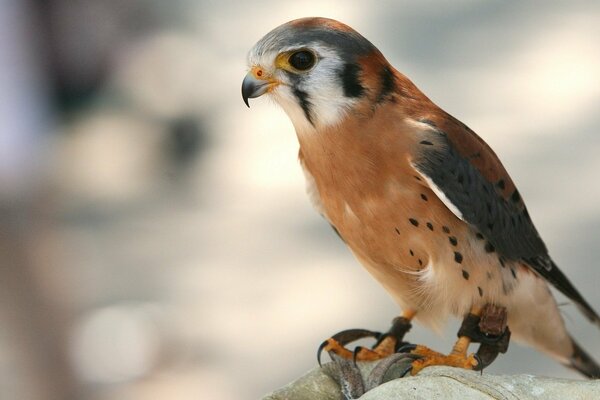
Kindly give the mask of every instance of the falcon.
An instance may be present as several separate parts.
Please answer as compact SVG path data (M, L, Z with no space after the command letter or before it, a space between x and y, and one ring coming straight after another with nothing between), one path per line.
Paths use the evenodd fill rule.
M531 219L520 193L495 153L476 133L432 102L405 76L396 70L373 44L347 25L326 18L305 18L284 23L259 40L248 54L249 71L242 83L243 101L268 94L290 117L300 145L299 160L306 177L308 194L313 204L370 273L387 290L403 311L385 334L362 329L343 330L325 341L320 348L338 359L379 360L401 351L413 355L409 369L413 375L429 365L442 365L481 370L506 351L511 337L535 348L588 377L600 378L600 366L570 337L549 286L553 286L570 299L589 320L600 327L600 317L549 256L548 251ZM452 315L463 319L456 344L448 355L403 341L413 319L435 328ZM359 338L373 336L378 342L371 348L357 347L352 351L345 346ZM470 343L480 343L477 353L468 353Z

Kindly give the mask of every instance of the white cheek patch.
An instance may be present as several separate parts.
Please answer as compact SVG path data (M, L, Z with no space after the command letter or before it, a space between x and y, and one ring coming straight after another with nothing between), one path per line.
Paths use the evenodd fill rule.
M289 87L284 85L278 85L271 93L273 100L280 105L289 117L297 132L310 132L315 131L315 126L308 120L304 111L300 105L299 105L297 97L294 95Z
M345 97L339 74L343 70L344 64L341 58L336 52L317 43L308 43L305 47L314 51L317 55L318 61L312 70L304 72L297 72L302 76L295 83L291 82L286 72L276 69L274 63L279 52L292 51L296 48L283 48L276 52L264 52L255 48L251 50L248 56L248 61L251 66L258 64L282 83L269 93L288 115L298 133L306 133L313 132L320 128L337 125L341 122L355 103L356 99ZM306 94L306 99L308 103L309 119L299 100L293 90L299 90Z
M357 100L345 97L339 74L343 69L343 62L338 54L332 50L322 47L317 44L312 44L308 47L315 49L318 55L319 60L316 66L302 79L302 87L299 88L307 93L309 101L312 105L311 110L314 125L323 127L335 125L339 124Z

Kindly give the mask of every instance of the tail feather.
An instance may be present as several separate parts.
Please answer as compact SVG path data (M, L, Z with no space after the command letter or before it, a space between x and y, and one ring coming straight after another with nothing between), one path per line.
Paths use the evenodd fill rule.
M578 344L578 343L572 340L573 348L573 353L570 358L568 366L576 370L589 378L596 379L600 378L600 365L587 354Z
M575 303L580 311L584 314L589 321L600 328L600 316L588 302L584 298L553 261L549 260L551 264L552 268L551 267L552 274L548 273L545 276L542 272L541 275Z
M581 299L580 301L576 301L576 304L579 310L586 316L588 320L599 328L600 328L600 317L596 312L585 300Z

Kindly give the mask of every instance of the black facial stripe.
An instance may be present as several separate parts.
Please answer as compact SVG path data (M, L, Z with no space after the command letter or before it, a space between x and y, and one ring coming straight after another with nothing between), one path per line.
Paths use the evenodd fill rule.
M359 74L361 70L359 66L356 64L347 63L339 74L342 82L345 97L359 97L363 94L365 89L360 83Z
M312 118L311 115L311 110L312 104L309 99L308 97L308 93L299 89L295 86L294 85L293 92L294 94L298 100L299 103L305 115L305 116L310 123L313 124Z
M388 95L394 92L395 88L395 79L394 75L392 71L388 66L384 66L380 73L381 89L376 101L378 103L384 101Z

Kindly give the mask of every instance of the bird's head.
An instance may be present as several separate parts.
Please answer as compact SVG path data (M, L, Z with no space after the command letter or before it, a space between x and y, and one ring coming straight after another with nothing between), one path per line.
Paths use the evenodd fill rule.
M242 84L242 96L248 106L248 99L268 94L286 111L297 131L312 130L337 124L360 103L367 99L375 101L393 92L395 76L392 68L374 45L350 27L334 20L323 18L303 18L286 23L276 28L260 39L250 51L248 57L249 71Z

